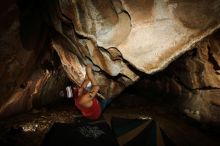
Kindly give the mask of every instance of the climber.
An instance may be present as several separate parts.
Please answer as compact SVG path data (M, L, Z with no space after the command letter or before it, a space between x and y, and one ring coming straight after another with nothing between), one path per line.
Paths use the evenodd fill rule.
M80 87L76 85L68 86L66 88L66 94L67 98L71 98L73 97L75 102L75 106L80 110L83 116L89 119L94 120L98 119L100 116L102 112L109 103L110 103L111 99L108 100L100 99L99 100L97 94L100 88L93 74L91 65L87 65L86 68L86 75L85 79L81 85ZM65 96L65 92L61 91L60 94L61 96Z

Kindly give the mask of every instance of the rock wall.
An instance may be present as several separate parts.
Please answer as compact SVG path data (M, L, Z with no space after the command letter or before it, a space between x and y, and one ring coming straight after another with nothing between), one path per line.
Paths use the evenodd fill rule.
M176 77L181 85L182 90L179 94L181 95L181 109L189 116L197 120L207 122L212 122L216 124L220 123L220 75L219 70L220 72L220 53L219 55L220 49L220 33L216 32L211 36L205 39L196 45L196 49L190 52L189 56L185 57L185 59L181 59L175 66L173 70Z
M103 88L101 89L102 93L105 97L110 97L115 96L126 87L132 84L140 78L140 72L151 74L164 69L171 62L179 56L192 48L192 46L206 36L210 34L220 26L219 22L220 0L210 1L199 1L158 0L140 0L136 1L116 0L76 0L72 1L60 0L49 5L49 13L52 21L51 26L55 28L56 33L52 39L52 46L58 53L61 59L64 68L70 78L79 84L81 83L84 77L85 73L84 65L88 63L92 63L96 72L96 76Z
M17 113L28 110L37 105L41 105L46 104L56 99L59 91L57 88L61 88L66 82L67 78L63 70L59 65L54 57L55 51L49 50L47 44L49 32L44 22L41 17L41 14L38 13L38 9L33 7L37 6L37 3L33 1L32 5L25 5L21 2L17 4L16 1L7 1L0 6L4 6L3 11L0 16L1 24L0 41L0 86L1 84L0 93L0 119L4 118ZM50 84L55 84L58 86L50 86Z
M219 125L220 121L220 72L219 74L220 66L220 60L219 56L220 48L220 32L216 31L215 33L196 44L192 50L187 52L179 58L170 64L168 68L152 76L146 76L136 85L141 94L148 97L150 92L156 93L156 98L167 98L167 100L171 100L167 97L172 97L173 103L177 108L188 116L198 121L203 122L215 124Z
M104 2L100 0L67 1L61 0L53 5L57 6L50 9L50 16L53 21L52 25L55 29L57 34L52 39L52 47L58 52L64 68L70 78L74 81L80 84L85 76L84 64L91 63L94 65L95 74L102 87L102 94L106 97L110 97L115 96L126 87L134 83L142 76L141 72L148 74L153 74L164 69L173 61L183 54L181 58L169 67L168 76L166 70L162 78L156 79L156 82L150 83L158 89L167 93L171 93L176 96L180 96L180 109L190 116L201 121L209 121L218 122L220 118L218 110L213 104L219 104L218 90L220 85L219 78L219 38L217 33L205 39L204 38L214 32L220 26L219 22L220 0L213 1L163 0L140 0L136 1L116 0L108 0ZM190 52L186 52L194 48L198 48Z
M202 39L220 27L220 0L214 0L210 1L204 0L200 1L192 0L138 0L134 1L128 0L58 0L51 1L47 0L19 0L5 2L1 10L0 21L4 22L1 28L0 45L1 54L0 83L1 87L0 92L1 96L0 101L0 117L4 117L24 110L31 109L35 103L44 104L52 100L58 93L59 89L64 85L67 80L64 71L71 80L79 85L83 81L85 74L85 64L92 63L95 76L99 83L101 88L101 95L107 98L116 96L120 93L128 86L134 83L145 74L152 74L165 69L172 62L180 56L197 45ZM173 73L182 83L183 87L187 85L190 89L194 90L208 87L215 88L219 88L219 80L217 75L219 71L217 64L219 63L218 50L208 49L206 45L210 43L212 39L207 43L202 43L198 50L197 59L188 57L185 63L180 62L180 68L175 68ZM174 80L175 85L173 87L177 94L183 94L182 89ZM211 68L210 61L215 64L216 74ZM212 100L213 103L218 103L218 100ZM183 70L177 73L175 69ZM215 46L217 43L211 43ZM59 63L59 61L62 65L62 69ZM172 88L166 88L167 91ZM197 96L195 93L191 96ZM192 75L192 73L200 73Z

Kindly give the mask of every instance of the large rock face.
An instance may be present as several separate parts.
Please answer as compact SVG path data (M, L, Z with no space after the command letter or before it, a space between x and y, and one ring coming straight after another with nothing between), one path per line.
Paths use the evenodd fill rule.
M177 107L183 112L187 115L199 121L204 122L208 122L219 125L220 121L220 72L219 74L220 66L220 54L219 56L220 48L220 35L219 30L210 36L204 39L198 43L192 50L187 52L169 65L170 66L161 72L150 77L146 77L141 80L137 85L140 91L144 91L145 96L147 97L146 91L151 92L153 91L157 93L161 96L167 93L165 97L176 97L172 99Z
M128 0L108 0L104 1L98 0L87 0L63 1L61 0L53 5L55 6L50 5L50 16L52 19L52 25L55 29L56 33L52 39L52 46L58 53L64 68L70 78L74 81L80 84L84 78L85 73L84 66L87 62L94 64L95 75L102 86L101 90L103 95L108 98L116 95L126 87L139 79L141 75L138 71L150 74L163 70L168 64L187 51L195 47L198 50L186 54L196 54L196 56L187 55L170 67L171 73L170 79L166 80L167 76L163 76L165 80L157 80L155 87L168 93L172 93L181 97L180 105L181 109L188 115L200 121L211 121L218 122L220 118L218 110L214 108L213 103L219 105L219 96L218 98L220 84L219 71L219 38L213 36L208 38L199 43L202 39L220 27L220 1L196 1L147 0L130 1Z
M2 12L0 16L1 24L0 35L0 86L1 84L0 93L0 119L15 114L19 112L28 110L37 105L46 104L54 100L57 96L61 88L66 81L66 76L63 70L59 65L55 65L55 60L50 50L45 45L48 39L48 30L45 24L41 18L41 15L37 12L39 8L33 8L38 5L35 3L31 4L27 6L22 5L19 10L18 6L15 2L17 1L7 1L1 5L3 13Z
M5 21L0 38L1 48L1 68L0 70L1 78L0 82L3 87L0 91L2 96L0 103L0 115L10 115L15 111L19 111L32 108L33 103L47 100L43 99L43 95L49 97L57 93L58 89L65 82L66 78L59 64L55 65L54 60L54 54L58 54L64 70L69 78L73 81L79 84L84 80L85 72L85 64L91 63L93 66L94 73L101 87L101 93L105 98L114 97L120 93L123 89L137 81L144 74L152 74L162 70L170 63L178 57L195 46L195 44L220 27L220 0L205 0L199 1L193 0L138 0L134 1L128 0L58 0L51 1L43 0L18 0L19 9L14 1L8 2L3 10L5 11L4 15L0 15L0 19ZM212 65L203 63L210 60L206 56L211 53L215 63L219 63L219 50L202 49L202 47L198 47L200 60L189 58L184 65L182 69L189 69L187 73L181 72L177 72L177 77L186 85L193 89L204 87L208 87L219 88L219 77L211 71ZM198 72L202 70L201 74L192 75L191 72ZM173 86L180 93L181 87ZM199 80L199 77L204 78L204 80ZM51 86L57 84L59 87Z
M211 36L198 43L195 50L188 55L190 56L184 56L173 66L173 70L176 77L179 81L181 89L181 92L178 94L182 97L181 100L181 107L187 115L191 116L191 117L201 121L218 123L219 125L220 119L220 72L219 74L220 68L220 54L219 56L220 48L220 33L216 32Z
M150 74L163 69L173 60L188 50L197 42L212 32L220 26L219 16L220 6L220 1L177 1L151 0L147 1L143 0L134 1L118 0L111 0L101 1L102 0L65 1L61 0L52 6L51 3L49 11L52 21L52 25L59 34L59 37L53 38L52 44L53 48L57 51L61 59L63 65L70 78L76 82L81 83L84 77L85 72L82 64L93 63L95 71L97 69L97 78L100 77L106 81L99 83L106 85L110 82L113 87L108 86L108 93L104 92L104 96L108 97L117 94L114 87L122 89L130 84L134 83L139 77L135 70ZM118 78L110 81L105 74L116 77ZM118 86L119 83L125 86Z

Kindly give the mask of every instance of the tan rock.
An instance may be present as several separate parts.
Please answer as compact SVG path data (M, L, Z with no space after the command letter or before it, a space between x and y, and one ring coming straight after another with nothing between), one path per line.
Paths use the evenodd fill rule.
M216 0L211 2L207 5L206 1L201 2L191 1L165 1L161 0L149 1L142 1L108 0L104 2L100 0L93 1L91 0L82 1L77 0L65 2L61 1L57 4L61 9L51 6L55 9L50 9L50 13L55 28L62 36L56 41L63 41L67 43L59 45L67 53L69 49L75 54L75 59L69 63L69 68L65 69L70 78L72 75L72 79L79 83L83 80L81 75L77 80L76 68L84 68L82 64L93 63L94 69L102 74L107 74L121 79L126 77L129 82L124 82L123 88L135 82L140 77L136 73L136 69L145 73L152 74L167 67L169 63L174 60L182 54L191 49L194 44L215 30L220 27L219 16L219 7L220 1ZM200 81L198 77L187 76L185 83L196 82L191 84L192 88L197 88ZM188 61L185 66L195 67L192 71L196 72L202 65L202 63L192 63ZM209 86L217 87L219 84L213 79L206 79L204 86ZM210 65L207 63L204 71L206 75L210 75ZM56 25L64 22L72 24L74 27L65 28L65 25ZM69 69L71 65L74 61L78 62L74 70ZM79 69L79 74L85 74L84 70ZM61 60L65 60L64 55L60 55ZM64 15L68 20L63 17Z

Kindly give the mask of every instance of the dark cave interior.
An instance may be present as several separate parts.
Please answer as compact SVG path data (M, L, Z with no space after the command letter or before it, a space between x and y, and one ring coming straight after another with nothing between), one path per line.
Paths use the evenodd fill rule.
M113 30L116 23L122 20L123 24L126 19L118 20L124 12L132 20L148 22L144 17L138 17L142 12L142 3L157 5L157 0L144 1L140 0L134 6L134 10L137 14L133 16L132 7L128 10L130 3L124 0L108 0L104 2L100 0L79 1L57 0L53 1L45 0L11 0L2 3L0 11L1 34L0 39L0 95L0 145L29 146L40 146L46 134L54 123L73 123L80 114L74 105L73 100L65 98L59 96L59 91L65 88L68 82L80 83L84 72L85 63L93 63L94 70L96 77L102 84L100 94L114 98L112 102L104 112L102 118L108 122L113 117L120 117L130 119L153 119L173 142L177 145L204 145L217 146L220 142L220 96L220 36L219 27L204 37L203 31L208 30L218 24L219 14L206 17L214 17L209 19L204 16L204 22L195 14L189 15L189 19L194 18L193 22L197 20L203 22L206 27L196 23L194 27L202 31L191 35L188 40L193 40L197 34L202 39L191 45L190 49L181 53L175 58L170 57L171 62L153 74L150 70L141 69L126 56L127 54L118 48L106 45L105 38L99 40L99 35L106 31L105 27ZM196 2L180 1L176 0L172 1L168 0L168 6L180 5L182 9L191 11L191 6L195 6ZM125 35L119 32L109 42L113 44ZM218 12L219 1L215 0L209 9ZM197 8L199 12L207 11L203 6L204 1ZM184 19L184 23L191 24L184 16L180 20ZM96 13L103 14L95 16L97 20L92 19ZM164 55L168 54L174 50L170 49ZM182 12L177 11L178 17ZM188 31L194 32L191 27ZM175 47L181 48L178 43ZM127 33L121 26L120 29ZM133 23L130 27L136 27ZM124 23L125 29L129 30ZM152 11L157 8L153 6ZM150 8L145 8L150 12ZM92 12L95 8L97 12ZM88 53L95 52L93 55Z

